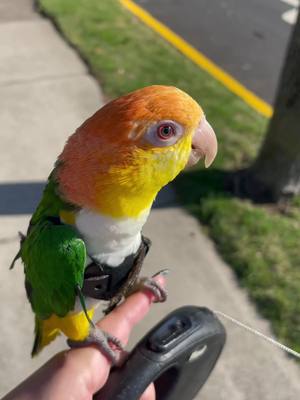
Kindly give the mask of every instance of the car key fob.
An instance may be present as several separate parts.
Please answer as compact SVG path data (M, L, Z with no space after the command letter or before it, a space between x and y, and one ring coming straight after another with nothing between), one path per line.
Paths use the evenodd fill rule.
M120 367L113 369L105 386L94 396L94 400L138 400L150 383L154 381L157 400L189 400L194 398L207 379L214 367L225 343L226 336L224 327L215 315L207 308L192 306L184 306L173 311L154 327L135 347L124 364Z

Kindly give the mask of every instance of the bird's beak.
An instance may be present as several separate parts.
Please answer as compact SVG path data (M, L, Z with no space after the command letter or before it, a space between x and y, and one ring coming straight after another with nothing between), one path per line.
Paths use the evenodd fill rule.
M192 146L187 166L192 166L196 164L201 158L205 157L205 168L209 167L212 163L216 156L218 147L215 133L212 127L207 121L205 117L203 117L200 122L193 136L192 141Z

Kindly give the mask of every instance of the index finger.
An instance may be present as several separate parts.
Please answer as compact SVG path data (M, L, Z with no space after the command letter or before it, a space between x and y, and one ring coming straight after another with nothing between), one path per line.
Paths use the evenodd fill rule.
M135 293L127 298L126 301L116 308L103 319L98 322L97 326L101 329L111 334L120 339L123 344L127 344L129 339L130 333L136 324L143 319L150 309L151 304L154 300L154 296L149 290L139 292ZM164 285L165 281L162 276L157 276L155 279L159 284Z

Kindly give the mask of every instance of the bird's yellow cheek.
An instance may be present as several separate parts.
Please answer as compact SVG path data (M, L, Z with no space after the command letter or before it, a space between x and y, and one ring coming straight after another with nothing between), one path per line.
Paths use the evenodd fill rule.
M175 178L185 166L188 160L191 148L191 135L172 146L161 148L148 148L146 149L136 148L131 156L130 163L126 163L111 167L105 176L101 175L96 186L103 190L98 190L94 207L100 213L117 218L124 217L131 217L135 218L151 206L160 189Z
M191 137L189 136L174 145L167 148L156 149L153 151L151 156L152 160L152 179L158 184L162 187L172 180L183 170L186 165L189 158L190 153L191 149Z

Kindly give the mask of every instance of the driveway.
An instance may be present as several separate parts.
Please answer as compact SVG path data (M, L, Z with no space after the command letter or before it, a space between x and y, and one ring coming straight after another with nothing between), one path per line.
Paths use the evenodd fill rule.
M292 27L296 17L299 0L222 0L218 1L204 0L136 0L135 2L140 5L195 47L249 89L271 104L274 99L278 80Z

